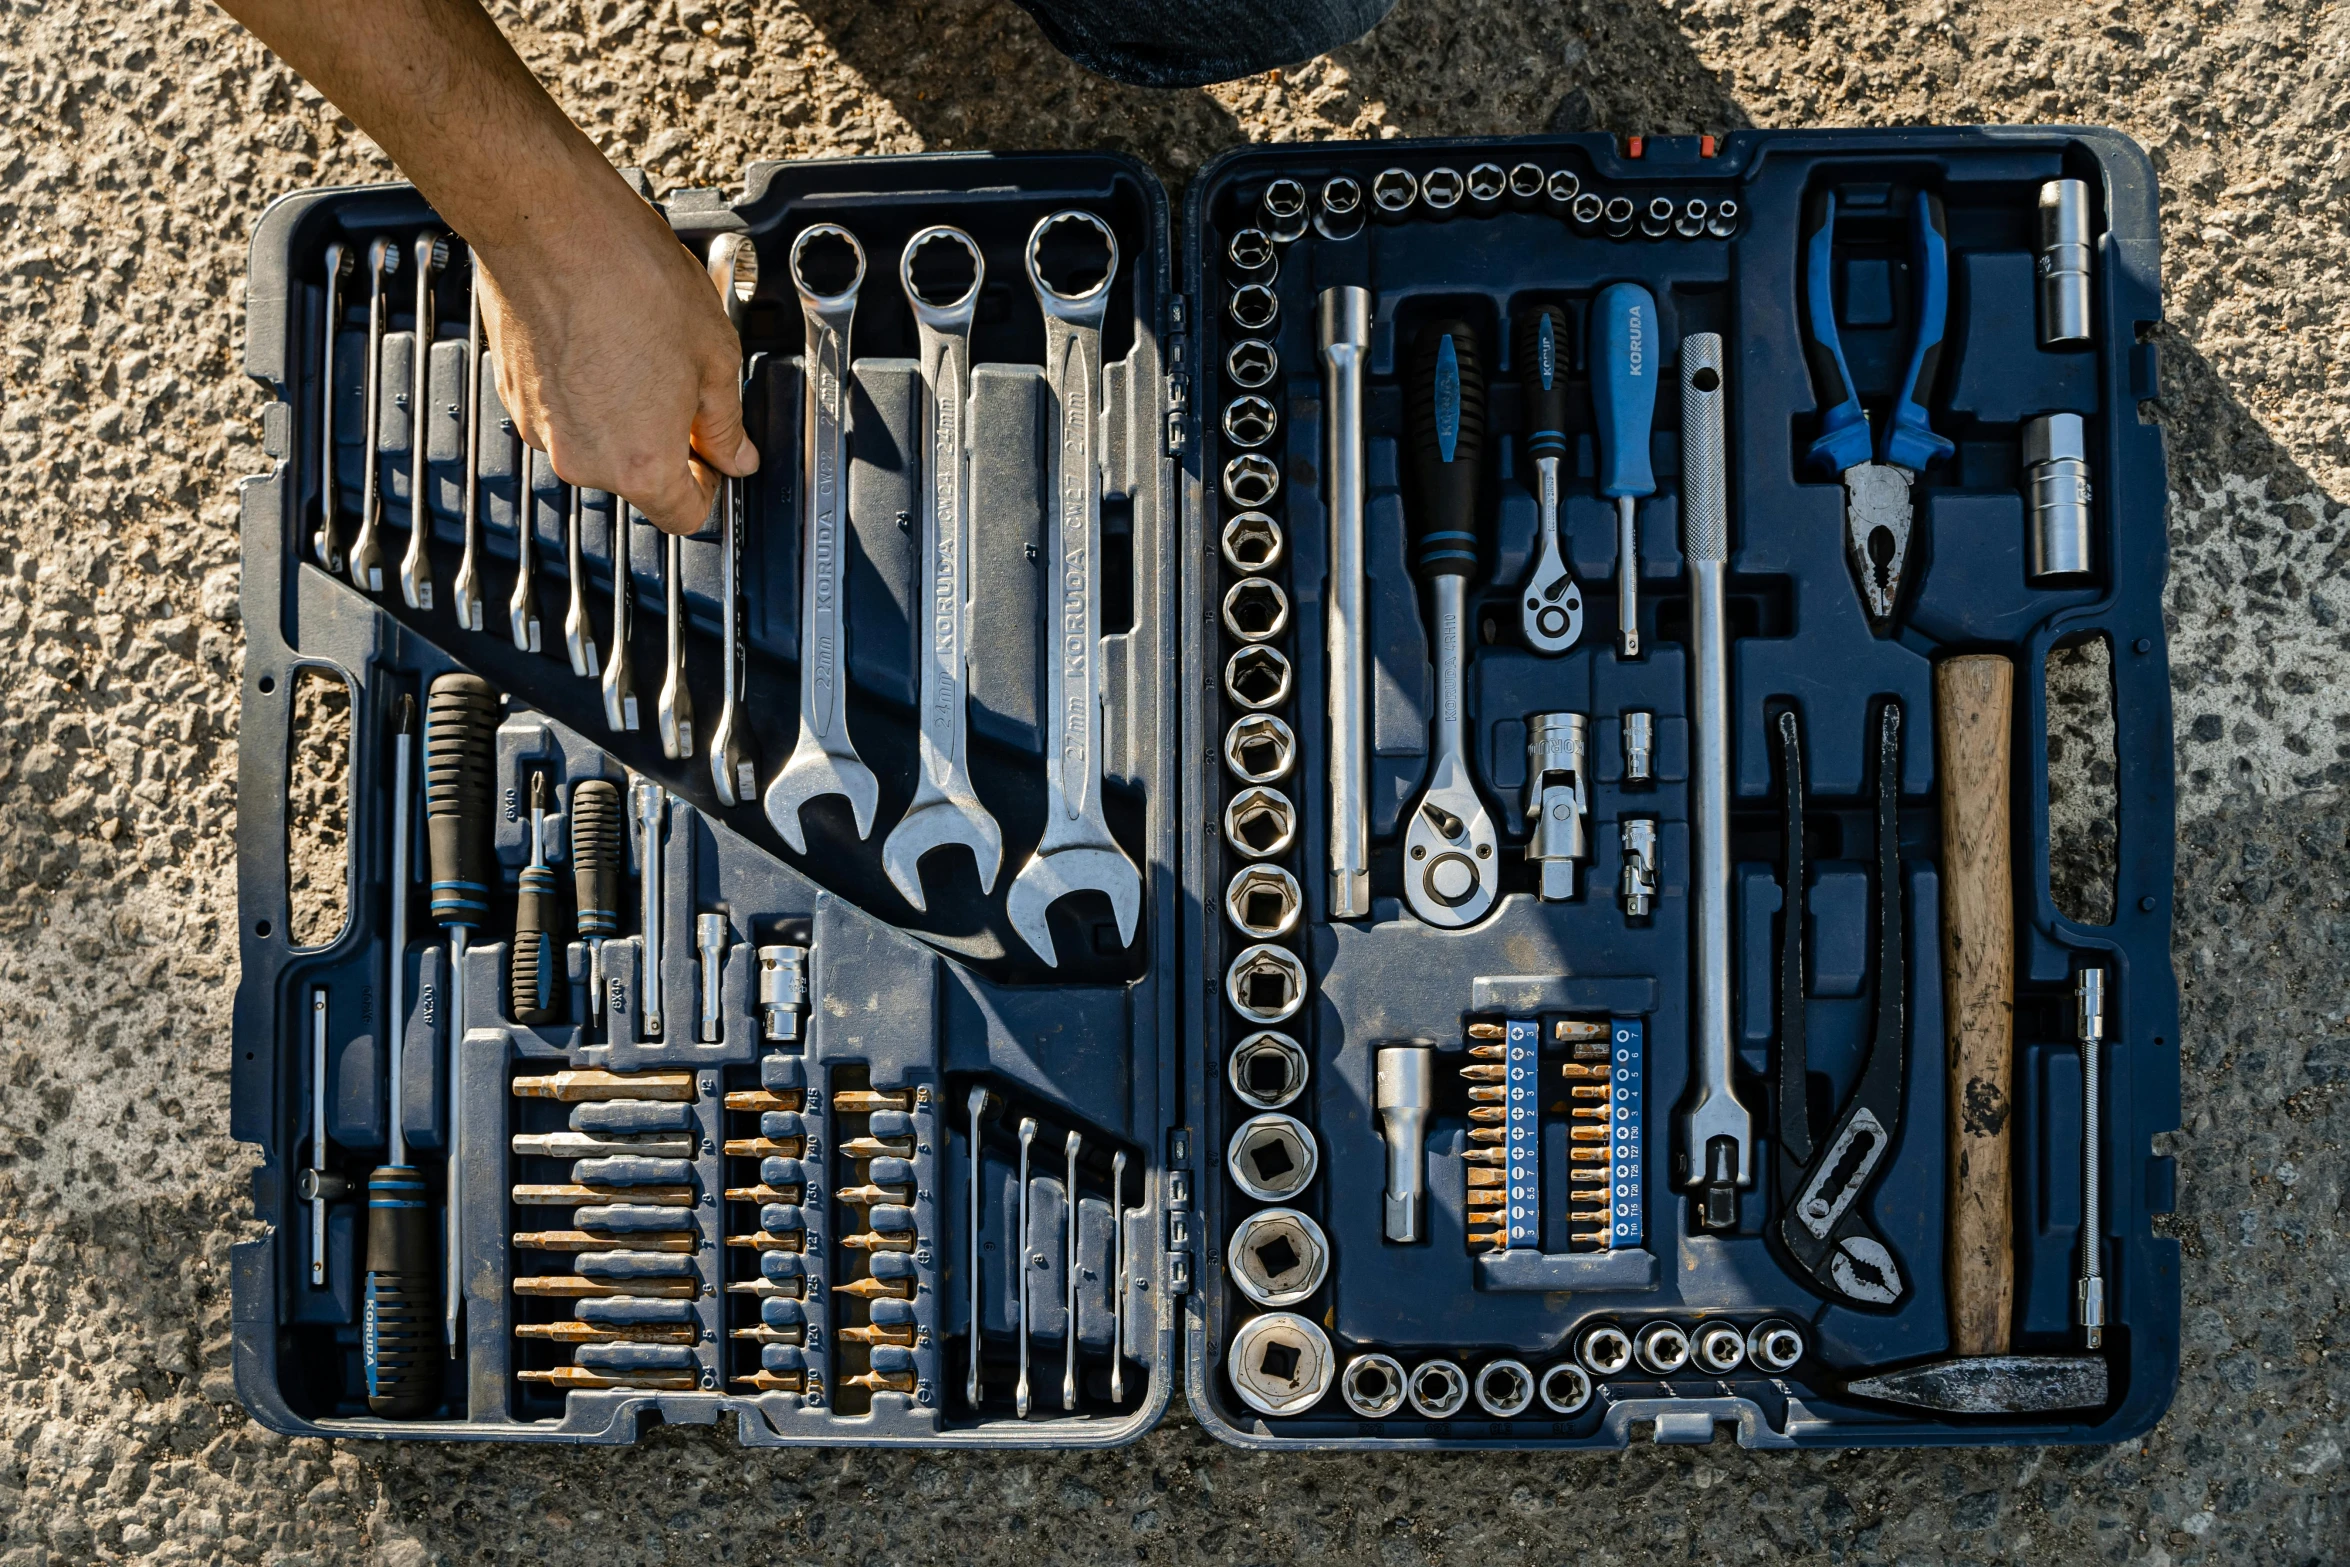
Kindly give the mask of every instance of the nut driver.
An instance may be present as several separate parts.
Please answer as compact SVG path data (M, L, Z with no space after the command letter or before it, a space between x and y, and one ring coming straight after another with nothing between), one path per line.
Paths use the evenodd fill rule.
M796 854L808 850L800 815L808 801L834 794L849 800L859 840L869 837L878 798L878 780L856 754L847 722L844 579L847 536L846 447L846 378L857 293L866 274L865 254L853 235L836 224L815 224L798 234L790 251L790 273L801 304L806 333L803 438L805 514L799 642L799 708L796 746L764 794L763 807L771 823ZM809 247L820 240L844 244L854 259L854 273L841 291L822 294L807 281L804 265Z
M1815 1145L1810 1135L1803 1089L1807 1071L1801 944L1806 914L1800 876L1803 772L1799 726L1792 711L1778 717L1790 891L1782 935L1780 1011L1780 1169L1788 1205L1778 1227L1781 1239L1817 1289L1834 1301L1863 1308L1893 1308L1908 1294L1908 1281L1867 1216L1867 1196L1885 1167L1900 1132L1906 1051L1907 956L1898 824L1903 708L1888 698L1876 711L1875 1018L1870 1049L1849 1099L1824 1140Z
M1007 914L1015 930L1049 966L1058 963L1046 915L1052 903L1075 892L1098 891L1108 896L1123 947L1133 944L1140 912L1141 875L1107 828L1102 806L1103 732L1099 603L1095 581L1101 542L1101 468L1100 439L1101 329L1120 254L1109 225L1091 213L1073 209L1049 214L1036 224L1026 246L1026 269L1045 324L1045 374L1057 434L1050 444L1048 492L1054 499L1047 545L1046 580L1055 585L1053 657L1048 663L1047 704L1058 732L1046 754L1047 817L1038 847L1016 875L1007 897ZM1040 269L1040 247L1050 231L1064 223L1091 227L1108 250L1101 279L1075 294L1064 294L1047 282Z
M902 252L899 278L917 323L921 369L924 482L921 493L920 558L927 570L918 731L919 757L913 801L883 843L883 864L891 883L916 910L927 909L918 863L933 850L959 845L971 850L983 894L992 892L1002 863L1001 829L978 797L967 771L966 694L969 666L971 499L967 421L970 395L972 321L984 280L984 261L976 243L960 229L936 225L914 234ZM971 266L969 287L942 305L925 298L915 279L916 255L933 246L962 249Z
M1563 654L1581 638L1585 610L1580 585L1564 558L1559 533L1559 480L1562 462L1568 453L1566 380L1571 357L1570 325L1563 310L1546 304L1523 315L1517 324L1512 352L1524 392L1527 419L1526 450L1536 466L1539 519L1537 554L1521 598L1521 630L1528 645L1539 654Z
M1434 632L1436 696L1428 786L1408 818L1404 841L1404 893L1413 914L1430 925L1453 929L1473 924L1491 909L1500 891L1496 828L1470 774L1465 741L1466 607L1468 581L1479 569L1477 510L1486 403L1480 355L1472 329L1458 321L1436 321L1422 328L1406 381L1407 443L1412 460L1409 520L1416 575L1428 584Z
M1946 220L1940 197L1920 190L1910 198L1909 229L1913 312L1912 341L1903 379L1876 441L1843 352L1837 323L1833 268L1838 193L1833 187L1816 192L1807 207L1803 239L1804 279L1799 298L1805 351L1823 420L1806 458L1815 469L1840 475L1845 491L1846 552L1864 608L1878 630L1888 628L1903 585L1914 510L1912 486L1929 464L1953 454L1953 443L1933 430L1924 403L1936 380L1945 331L1949 293Z

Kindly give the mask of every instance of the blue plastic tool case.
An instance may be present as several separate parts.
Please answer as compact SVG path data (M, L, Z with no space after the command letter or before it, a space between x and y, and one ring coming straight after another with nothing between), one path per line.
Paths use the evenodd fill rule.
M257 1149L259 1235L235 1247L235 1366L241 1396L289 1433L615 1443L648 1422L727 1423L745 1444L1097 1446L1133 1440L1162 1416L1177 1383L1221 1438L1260 1447L1620 1447L1637 1436L1760 1447L2118 1441L2150 1427L2174 1386L2180 1330L2178 1245L2153 1231L2172 1203L2172 1162L2152 1150L2179 1115L2155 183L2143 152L2115 133L2062 127L1593 136L1234 150L1187 194L1178 248L1163 187L1138 162L1109 154L964 154L755 165L739 191L676 190L657 204L694 252L740 232L758 251L758 288L743 316L746 411L764 461L742 492L743 706L761 787L793 749L802 602L802 319L785 256L810 223L840 223L869 259L851 341L844 597L853 741L881 781L868 837L838 799L810 807L793 853L753 799L728 807L701 752L668 760L652 700L666 653L660 537L640 517L627 530L635 663L645 720L633 733L607 725L597 685L566 665L560 627L571 497L543 462L525 468L488 366L468 363L461 245L421 349L403 269L386 289L374 428L363 431L369 282L363 260L327 321L328 243L403 245L436 220L407 186L319 190L281 200L252 243L246 366L274 464L242 486L241 979L234 1011L233 1132ZM2025 1417L1894 1409L1844 1391L1869 1369L1934 1360L1949 1346L1933 664L1968 651L2013 659L2015 1354L2075 1353L2082 1060L2071 1029L2074 973L2096 962L2108 977L2102 1249L2110 1395L2100 1409ZM1678 1178L1671 1117L1691 1087L1689 612L1678 553L1679 418L1668 387L1651 440L1657 493L1640 503L1645 656L1617 657L1613 506L1597 492L1584 358L1595 294L1621 281L1652 292L1668 361L1685 332L1720 332L1727 347L1735 1042L1759 1178L1735 1231L1701 1234ZM1877 704L1910 714L1898 804L1911 956L1903 1122L1868 1202L1910 1285L1896 1310L1832 1304L1768 1233L1780 830L1768 713L1798 708L1820 836L1807 1018L1814 1071L1831 1103L1848 1091L1868 1034L1868 731ZM1037 842L1052 716L1049 447L1042 320L1022 269L1032 225L1060 208L1102 217L1117 236L1111 309L1102 332L1101 743L1107 820L1143 883L1138 931L1123 944L1106 898L1064 899L1048 967L1011 928L1004 896ZM1824 188L1865 205L1925 188L1948 213L1949 335L1925 404L1955 452L1920 478L1903 610L1873 628L1842 553L1843 491L1805 463L1821 412L1800 340L1806 202ZM1481 337L1492 393L1465 700L1472 770L1501 828L1502 896L1465 931L1413 920L1399 900L1401 820L1426 780L1433 689L1424 597L1405 556L1403 394L1411 335L1439 314ZM582 1123L513 1080L567 1069L688 1074L689 1191L662 1386L549 1383L575 1299L516 1291L569 1265L522 1234L560 1221L512 1195L581 1173L515 1148ZM922 635L920 369L899 250L918 228L954 224L985 258L971 412L969 765L1004 834L990 894L959 850L926 861L927 912L890 885L880 847L913 791ZM1334 1368L1569 1364L1593 1324L1799 1329L1793 1367L1589 1376L1570 1413L1541 1398L1365 1416L1338 1379L1293 1413L1265 1414L1237 1394L1234 1338L1269 1309L1235 1280L1235 1230L1262 1209L1300 1213L1323 1254L1301 1299ZM565 1023L525 1026L504 1005L515 882L528 859L528 777L553 785L550 852L561 863L564 803L582 779L664 790L659 1037L640 1027L638 886L604 948L610 1017L585 1027L588 959L568 938ZM1323 378L1317 295L1339 283L1374 292L1366 403L1372 918L1328 919ZM1479 1255L1461 1068L1475 1026L1545 1064L1557 1019L1582 1019L1635 1066L1610 1155L1631 1165L1595 1251L1563 1184L1570 1129L1562 1109L1541 1127L1541 1201ZM1244 330L1230 313L1238 233L1272 181L1478 165L1569 171L1580 191L1738 204L1726 236L1588 233L1540 200L1278 240L1273 321ZM453 669L503 693L494 792L500 886L464 960L469 1027L445 1038L443 933L425 917L424 832L391 820L391 721ZM392 1030L402 1031L405 1139L434 1204L461 1175L461 1325L436 1407L415 1419L368 1413L364 1252L368 1169L385 1159ZM2111 924L2060 915L2051 894L2044 665L2051 651L2101 637L2111 652L2118 871ZM1566 312L1577 428L1562 466L1561 536L1587 603L1581 639L1539 657L1514 632L1535 545L1510 321L1533 302ZM348 917L339 934L295 946L287 868L296 689L320 674L349 691ZM2095 571L2058 588L2028 583L2020 425L2035 413L2082 415L2093 470ZM1585 716L1591 767L1583 782L1592 844L1576 897L1547 903L1525 863L1526 718ZM1242 1017L1227 972L1257 940L1235 877L1283 867L1303 899L1270 939L1303 963L1300 999L1276 1029L1307 1059L1289 1082L1231 1066L1234 1048L1268 1025ZM2093 345L2044 350L2035 339L2035 192L2078 177L2094 195ZM1425 1131L1426 1225L1417 1243L1382 1238L1387 1162L1374 1080L1377 1047L1432 1045L1438 1088ZM1268 342L1278 546L1228 560L1231 354ZM1893 230L1852 238L1842 344L1865 401L1901 375L1905 254ZM1226 737L1252 711L1287 724L1294 833L1270 852L1228 835ZM346 537L363 504L365 442L384 484L385 589L363 593L313 549L334 408L335 496ZM719 547L712 532L681 550L686 675L705 728L721 703ZM1308 1168L1293 1196L1252 1198L1235 1138L1266 1104L1303 1126ZM843 1148L886 1129L909 1164L892 1250L835 1194L875 1172ZM448 591L465 535L465 418L479 421L479 523L490 620L461 630ZM797 1216L724 1195L767 1180L750 1149L788 1123L807 1185ZM581 569L609 653L615 507L578 497ZM1653 915L1628 920L1616 895L1616 824L1655 822ZM437 600L414 610L390 566L406 548L422 440ZM797 1039L763 1038L762 949L805 954ZM545 651L519 651L505 633L521 520L535 547ZM702 983L695 917L726 921L715 1042L693 1030ZM1287 688L1228 691L1227 661L1249 645L1285 654ZM339 1170L317 1284L304 1169ZM388 932L392 840L412 834L409 928ZM1653 779L1626 779L1628 712L1654 715ZM1224 608L1244 565L1282 590L1235 623ZM798 1305L775 1311L754 1281L790 1277ZM324 1081L313 1081L313 1009L327 1019Z

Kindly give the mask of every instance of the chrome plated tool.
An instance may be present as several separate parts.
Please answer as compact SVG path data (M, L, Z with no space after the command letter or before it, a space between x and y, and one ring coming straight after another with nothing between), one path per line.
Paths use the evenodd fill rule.
M1343 285L1321 293L1317 316L1324 399L1325 461L1329 515L1329 583L1326 599L1329 744L1329 917L1343 921L1370 916L1370 748L1368 619L1364 529L1368 483L1364 420L1365 377L1374 304L1368 289Z
M1557 655L1571 648L1581 637L1584 607L1580 585L1564 557L1559 530L1561 464L1572 448L1567 431L1567 378L1571 360L1570 326L1564 310L1546 304L1519 317L1513 351L1523 391L1527 429L1525 447L1536 468L1539 515L1536 556L1521 598L1521 630L1528 645L1540 654Z

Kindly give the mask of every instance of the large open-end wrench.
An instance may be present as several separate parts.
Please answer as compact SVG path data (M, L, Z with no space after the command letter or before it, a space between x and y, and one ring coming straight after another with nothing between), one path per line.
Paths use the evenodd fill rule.
M368 341L364 380L362 443L363 455L362 503L359 527L347 558L353 584L365 592L380 593L383 588L383 551L381 533L381 463L378 455L382 396L382 351L388 313L386 291L388 281L398 270L401 254L395 241L380 237L370 242L367 261L370 284Z
M847 540L846 453L846 377L857 292L865 276L865 256L854 236L835 224L816 224L801 232L791 246L789 268L805 322L803 446L805 513L799 641L800 696L796 747L765 793L763 804L768 818L794 852L807 852L800 811L810 800L837 793L849 801L859 839L868 838L878 801L878 781L856 753L848 729L844 586L844 557ZM808 246L821 239L844 244L854 258L854 275L838 293L820 294L808 284L803 265Z
M343 546L337 518L339 499L336 476L335 410L336 406L335 353L340 326L342 281L355 270L356 260L349 246L339 240L327 244L324 261L324 306L321 351L320 396L320 492L317 527L312 544L319 561L329 573L340 575L344 568Z
M927 577L923 616L918 775L913 800L883 844L883 864L892 883L915 909L926 909L918 862L934 849L962 844L975 856L982 893L992 892L1002 860L1001 829L974 792L966 761L966 687L968 671L970 507L968 418L971 366L970 330L984 278L984 261L976 243L960 229L937 225L913 235L901 256L900 280L917 321L922 379L923 486L920 546ZM971 269L968 289L942 305L922 297L913 270L917 253L933 243L967 252Z
M720 563L722 690L721 708L709 737L708 750L714 789L721 803L730 807L751 803L757 796L755 757L741 712L745 697L746 664L740 613L743 480L722 476ZM757 252L748 234L727 233L712 241L707 260L708 272L738 333L757 285Z
M1492 908L1499 894L1498 832L1470 772L1466 743L1465 692L1469 643L1466 622L1468 580L1479 568L1477 508L1487 394L1474 329L1459 321L1438 321L1422 329L1405 388L1413 486L1407 515L1414 547L1414 573L1429 584L1436 690L1428 787L1405 823L1403 891L1414 915L1432 926L1457 929L1477 922Z
M1737 1228L1740 1190L1755 1182L1754 1139L1750 1114L1738 1097L1732 1077L1736 1059L1732 1000L1730 763L1731 703L1726 594L1728 517L1724 353L1720 335L1696 332L1681 340L1682 471L1682 545L1690 589L1694 875L1690 880L1697 996L1692 1041L1692 1097L1679 1122L1680 1185L1698 1193L1697 1224L1717 1233Z
M410 537L398 572L404 602L412 609L431 611L434 603L434 587L428 548L432 516L428 492L427 417L430 395L430 354L437 334L436 279L449 262L450 246L446 235L429 227L419 232L413 243L415 282L415 324L411 384Z
M1107 827L1102 801L1104 713L1101 693L1099 611L1096 582L1101 538L1101 330L1119 257L1115 238L1106 222L1087 211L1067 210L1047 215L1034 226L1026 248L1026 269L1045 324L1046 377L1055 424L1047 461L1052 513L1046 530L1049 564L1047 812L1038 847L1016 875L1006 903L1012 926L1048 965L1058 965L1046 915L1051 903L1074 892L1093 890L1108 895L1123 945L1132 945L1139 916L1142 879ZM1047 282L1040 269L1040 246L1048 232L1066 222L1096 230L1109 256L1101 279L1077 294L1064 294Z

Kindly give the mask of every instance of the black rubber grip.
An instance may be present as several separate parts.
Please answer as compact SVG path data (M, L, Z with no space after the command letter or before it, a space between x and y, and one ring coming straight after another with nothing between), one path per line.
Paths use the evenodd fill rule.
M587 779L573 787L569 814L571 859L573 870L578 934L584 939L613 936L618 933L621 869L623 862L623 829L620 792L616 784L607 779Z
M372 1171L368 1184L367 1267L362 1325L362 1364L371 1412L387 1418L416 1418L438 1407L445 1363L437 1289L436 1236L423 1174L413 1166L383 1166Z
M452 672L436 677L428 692L425 739L425 789L430 867L430 911L442 926L478 927L487 916L491 877L492 793L498 700L495 690L477 675Z
M1526 447L1529 458L1563 457L1567 449L1567 382L1572 361L1571 328L1565 311L1554 305L1542 305L1520 315L1514 329L1512 353L1525 400Z
M516 928L509 966L510 1012L515 1021L530 1026L541 1026L558 1021L557 995L563 972L556 949L558 879L552 870L542 866L527 868L521 873L518 895Z
M1486 416L1486 391L1481 356L1473 329L1460 321L1435 321L1421 328L1405 382L1407 435L1412 479L1408 517L1414 549L1414 569L1421 578L1478 575L1479 559L1476 514Z

